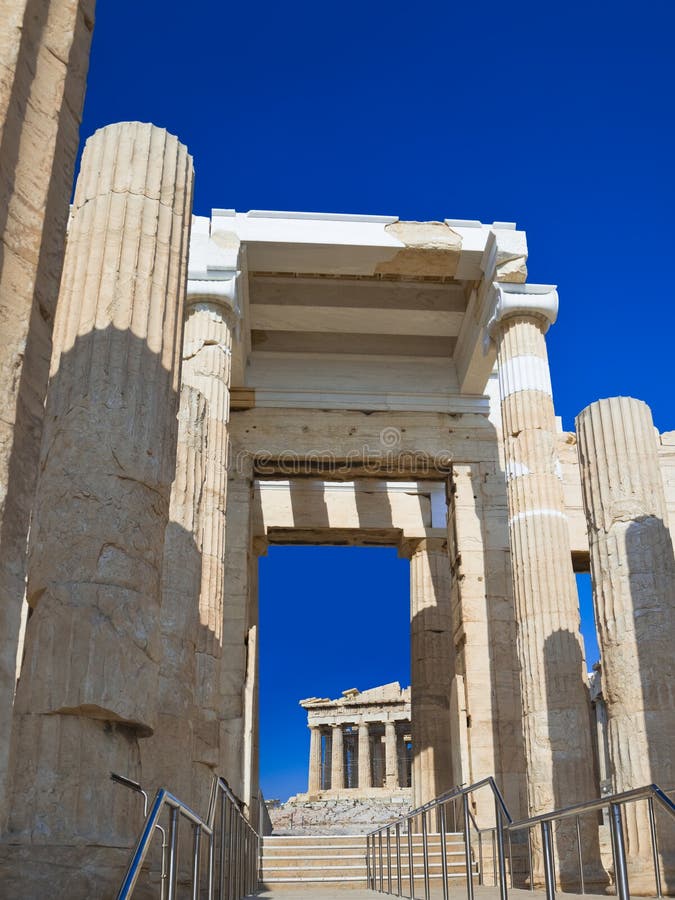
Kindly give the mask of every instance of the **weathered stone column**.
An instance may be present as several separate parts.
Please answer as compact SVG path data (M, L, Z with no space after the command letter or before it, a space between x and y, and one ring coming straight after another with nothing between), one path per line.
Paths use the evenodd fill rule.
M397 739L395 722L388 722L385 722L385 750L386 786L389 790L399 788L398 767Z
M675 767L672 754L675 738L675 564L654 426L649 408L642 402L626 396L597 401L581 412L577 419L578 447L590 547L593 593L602 665L602 688L606 706L613 791L622 791L652 783L670 787L675 783ZM633 888L638 869L644 870L643 888L652 887L650 831L644 803L626 808L626 835Z
M34 610L27 629L26 656L17 693L9 840L33 846L40 861L29 866L36 885L44 875L50 893L78 897L104 893L101 882L88 883L97 865L80 865L90 843L100 848L127 847L139 823L137 803L107 781L110 769L138 778L138 739L152 734L157 718L159 655L160 580L171 485L174 476L180 352L192 191L192 160L176 138L149 124L123 123L99 130L87 143L78 180L56 322L41 471L32 526L28 573L28 599ZM46 846L53 846L56 855L51 861ZM116 878L113 861L107 875Z
M418 541L412 548L411 563L411 714L413 734L413 798L416 807L452 787L449 702L451 683L454 672L454 653L451 631L450 592L450 570L446 541L438 537Z
M372 785L371 754L369 728L368 723L361 722L358 727L358 785L360 789L369 789Z
M322 787L321 780L321 730L319 726L310 726L310 741L309 764L308 789L308 794L316 794L321 791Z
M333 725L331 729L332 740L331 745L331 791L341 791L344 787L344 754L343 733L341 725Z
M493 316L487 328L497 345L514 594L518 631L518 644L530 814L535 814L594 797L597 790L593 777L588 692L576 586L572 567L570 544L556 444L556 428L546 347L544 335L557 313L557 292L548 286L495 285ZM558 829L558 855L561 876L577 878L572 844L560 839L563 831ZM592 851L592 838L587 836L586 844Z
M0 253L0 328L3 336L0 358L0 396L3 400L0 421L0 830L8 807L5 792L20 626L24 606L27 536L38 470L45 395L48 383L52 328L62 268L66 230L93 25L94 0L44 0L38 3L25 0L0 0Z
M211 775L220 768L219 750L222 709L218 687L223 654L222 643L225 572L225 541L231 341L235 315L229 280L212 284L208 301L197 294L188 298L182 351L181 402L178 426L176 473L171 496L170 524L166 534L163 575L161 697L157 734L144 746L143 765L153 783L168 785L180 796L189 796L197 809L207 807ZM182 727L176 728L176 720L182 720Z

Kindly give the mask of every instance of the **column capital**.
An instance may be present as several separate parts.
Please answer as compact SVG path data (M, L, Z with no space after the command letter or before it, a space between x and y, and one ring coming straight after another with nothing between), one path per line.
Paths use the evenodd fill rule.
M557 285L517 284L499 283L493 282L488 299L487 307L488 311L485 340L495 340L499 325L507 319L519 316L535 319L545 333L556 320L558 311Z
M408 538L402 537L399 544L398 551L399 557L411 559L417 554L425 552L429 554L440 554L447 555L448 551L447 542L447 537L420 537Z

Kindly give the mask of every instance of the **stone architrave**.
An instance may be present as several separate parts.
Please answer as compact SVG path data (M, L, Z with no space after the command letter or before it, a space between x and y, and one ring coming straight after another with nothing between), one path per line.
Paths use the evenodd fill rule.
M451 576L446 541L439 538L427 538L416 542L411 555L411 716L413 736L413 802L417 807L452 787L449 702L452 679L454 675L454 650L452 641L450 601L451 591Z
M344 787L344 744L342 726L336 725L331 728L331 791L341 791Z
M321 729L318 727L310 727L309 775L308 786L308 794L316 794L322 789L321 778Z
M576 585L574 577L559 460L556 449L556 428L545 335L557 314L558 292L551 286L494 284L493 313L487 329L497 348L514 595L517 620L529 808L532 815L592 798L597 791L593 776L590 714ZM561 827L557 832L557 857L561 881L578 878L574 844ZM592 862L598 837L591 837L592 823L585 844Z
M577 416L578 450L590 547L593 593L602 665L602 691L606 706L612 788L616 793L654 783L667 787L674 783L673 747L675 743L675 564L655 431L650 410L645 403L625 396L594 402ZM650 830L645 803L626 807L626 840L633 889L644 871L643 888L653 888ZM667 862L667 875L673 876L672 857Z
M160 578L175 460L180 356L193 178L192 158L176 138L150 124L122 123L101 129L87 142L78 179L57 314L40 475L33 518L28 569L28 600L34 610L27 629L25 660L16 699L12 758L13 796L7 841L21 843L37 860L28 867L36 884L48 877L50 893L76 898L104 892L99 880L93 889L83 858L90 844L109 849L113 861L122 856L139 825L137 802L108 781L109 770L139 776L139 739L151 735L157 720L160 649ZM50 868L50 848L58 854L59 866ZM117 878L112 860L107 873Z
M363 722L358 725L358 787L361 789L369 789L372 785L371 750L369 728L368 723Z
M61 274L68 215L93 26L94 0L47 0L37 3L26 0L0 0L0 275L0 329L3 349L0 358L0 396L3 400L0 421L0 812L2 820L8 807L4 794L10 743L12 710L25 590L27 536L38 468L45 397L49 374L52 329Z

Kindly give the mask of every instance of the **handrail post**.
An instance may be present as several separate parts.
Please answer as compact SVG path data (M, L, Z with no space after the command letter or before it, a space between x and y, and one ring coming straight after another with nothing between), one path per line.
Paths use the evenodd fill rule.
M445 805L441 804L439 812L439 833L440 839L442 878L443 900L448 900L448 874L447 851L446 824Z
M466 874L467 894L468 900L474 900L474 894L470 832L469 805L468 792L464 792L462 796L464 821L465 862Z
M168 900L176 900L177 884L177 864L178 842L178 820L179 812L178 808L172 805L170 808L169 819L169 837L168 841L169 847L168 886L167 894Z
M656 892L658 898L662 898L662 889L660 869L658 855L658 844L655 819L653 796L648 796L648 809L650 829L655 880Z
M400 824L398 821L395 826L396 859L397 875L397 895L399 898L402 894L401 856L401 847Z
M553 858L553 853L551 835L551 825L549 821L545 820L541 822L542 842L543 858L545 881L546 896L547 900L555 900L555 876Z
M408 847L409 874L410 896L411 900L414 898L414 858L412 838L412 819L410 816L407 821L408 825L407 829Z
M383 848L382 833L381 829L378 833L379 864L378 868L379 880L379 890L382 894L384 892L383 887L383 881L384 877L383 870Z
M200 865L201 843L201 826L198 824L193 825L193 847L192 870L192 900L200 900Z
M581 839L580 818L577 814L575 818L577 842L578 859L579 867L580 881L581 895L585 894L585 884L583 866L583 856Z
M220 824L219 847L218 897L218 900L225 900L225 840L227 832L226 823L227 803L229 802L226 794L221 792L220 797L221 802L220 809Z
M506 870L504 848L504 837L502 827L502 812L497 798L495 797L496 834L497 852L497 859L499 870L499 878L500 900L508 900L508 890L506 878ZM511 859L511 870L514 865Z
M614 864L618 900L630 900L623 828L621 813L621 806L617 803L610 803L610 826L613 834Z
M429 866L428 838L427 823L427 814L424 810L421 815L422 823L423 860L424 874L424 888L425 900L430 900Z
M387 826L386 831L386 842L387 864L387 893L392 894L392 877L391 854L391 839L390 826Z

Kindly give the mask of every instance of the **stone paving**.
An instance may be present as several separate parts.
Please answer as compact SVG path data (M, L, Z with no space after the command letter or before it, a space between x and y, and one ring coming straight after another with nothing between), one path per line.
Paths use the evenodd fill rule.
M272 890L264 890L254 896L262 900L288 900L293 897L300 896L305 900L355 900L373 900L378 894L370 890L337 886L318 886L314 885L302 886L293 885L286 888L279 887ZM544 900L545 892L512 889L509 893L510 900ZM499 900L499 888L488 886L480 887L476 885L474 892L476 900ZM466 896L466 888L452 885L449 894L450 900L463 900ZM441 900L443 895L441 885L432 885L430 894L431 900ZM564 893L557 896L566 900L588 900L589 895L581 895ZM421 884L415 895L415 900L420 900L424 897L423 888Z

